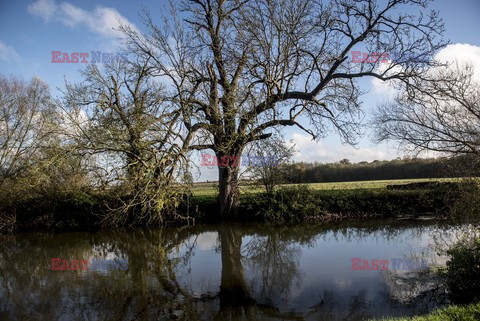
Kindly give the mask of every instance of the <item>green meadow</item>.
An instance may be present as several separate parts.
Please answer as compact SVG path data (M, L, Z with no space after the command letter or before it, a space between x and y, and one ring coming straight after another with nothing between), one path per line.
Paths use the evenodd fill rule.
M387 185L407 184L416 182L453 181L457 181L461 179L444 178L440 179L439 178L429 179L421 178L423 179L410 179L388 180L353 181L347 182L310 183L302 184L284 184L279 187L288 187L304 185L313 190L331 191L350 190L380 190L385 189ZM193 196L200 198L209 198L216 195L217 191L217 182L202 182L200 183L195 183L192 190ZM243 183L240 187L241 194L254 194L263 192L263 188L253 184Z

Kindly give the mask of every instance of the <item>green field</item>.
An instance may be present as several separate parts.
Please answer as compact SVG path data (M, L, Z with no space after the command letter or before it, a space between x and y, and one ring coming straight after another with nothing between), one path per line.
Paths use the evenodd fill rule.
M406 184L414 182L435 181L446 181L459 180L457 179L427 179L423 178L421 179L410 179L388 180L355 181L349 182L316 183L281 185L284 186L305 185L314 190L343 190L366 189L382 189L391 184ZM216 195L216 191L217 181L212 183L195 183L192 191L194 196L201 197L210 197ZM264 190L260 187L245 185L240 186L241 193L245 194L250 193L257 193Z

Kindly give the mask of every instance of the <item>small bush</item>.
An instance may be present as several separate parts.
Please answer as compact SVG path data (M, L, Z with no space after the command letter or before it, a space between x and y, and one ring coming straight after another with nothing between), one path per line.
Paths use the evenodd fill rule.
M305 221L309 217L314 217L322 213L322 209L316 206L315 197L314 193L305 185L297 186L282 188L273 192L272 194L259 194L253 201L253 206L256 210L255 216L263 221L279 223L296 223Z
M459 223L475 223L479 221L480 215L480 190L478 187L478 180L473 178L468 179L464 179L460 189L456 195L452 195L456 199L452 203L451 212L451 216Z
M447 251L447 252L451 257L447 264L446 272L445 273L447 286L449 290L450 299L455 303L462 304L480 301L480 238L476 238L472 241L459 243Z

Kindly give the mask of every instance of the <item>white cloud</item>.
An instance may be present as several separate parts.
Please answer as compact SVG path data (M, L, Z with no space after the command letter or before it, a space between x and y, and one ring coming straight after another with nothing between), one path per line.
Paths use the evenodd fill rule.
M28 12L32 15L35 15L40 17L47 22L54 16L55 10L55 4L53 0L38 0L27 7Z
M318 142L312 141L309 136L297 133L293 133L292 136L293 144L295 144L298 152L294 157L294 161L315 162L315 161L322 162L336 162L345 158L354 162L367 161L391 159L393 155L389 155L388 153L377 148L365 147L358 148L348 145L328 145L323 141Z
M138 30L135 26L119 13L116 9L102 6L98 6L92 11L85 10L67 2L58 5L52 0L38 0L28 6L28 12L32 15L41 17L46 22L57 21L69 27L86 26L90 31L106 38L116 38L124 36L118 29L120 25L125 25L130 26L133 30Z
M389 99L394 97L397 91L393 86L393 81L384 81L377 78L372 78L371 82L372 86L372 91L370 92L377 97L383 99ZM381 63L377 68L376 72L381 73L385 71L391 65L388 63ZM387 73L390 74L396 73L401 70L401 66L395 66Z
M458 63L459 65L470 64L475 68L475 78L480 82L480 46L478 46L467 44L458 43L449 45L440 51L435 57L438 61L448 63Z
M472 62L480 58L480 47L478 46L468 44L464 43L458 43L456 44L451 44L439 51L435 57L438 60L444 62L451 62L456 61L461 62L465 62L469 61Z
M61 15L57 18L66 26L72 27L83 22L91 29L91 16L89 17L87 11L73 5L69 3L64 2L59 6L58 11Z
M373 78L372 81L372 89L371 93L376 96L376 97L381 98L389 99L394 97L397 92L397 91L393 86L393 85L388 82L383 81L377 78Z
M0 42L0 60L2 60L11 63L15 63L19 64L20 62L20 57L13 47L9 46L1 41Z
M476 79L480 81L480 47L474 45L459 43L448 45L437 53L434 58L436 60L443 63L451 63L455 62L461 65L468 63L474 66ZM371 82L372 86L372 90L371 93L382 98L393 98L397 92L388 82L382 81L374 77ZM379 70L386 68L389 64L380 64Z

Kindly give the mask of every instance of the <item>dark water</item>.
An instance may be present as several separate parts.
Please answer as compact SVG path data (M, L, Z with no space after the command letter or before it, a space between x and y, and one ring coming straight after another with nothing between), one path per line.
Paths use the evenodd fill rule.
M371 270L352 270L351 258L373 259L410 258L425 259L431 267L444 264L445 258L437 255L431 247L435 237L449 239L452 226L432 222L380 221L334 223L333 224L280 227L257 225L214 225L154 230L62 233L58 234L34 233L0 236L0 320L285 320L363 320L371 317L409 315L428 312L442 302L442 293L432 290L435 283L431 273ZM86 270L52 270L52 257L70 260L128 260L128 269L89 268Z

